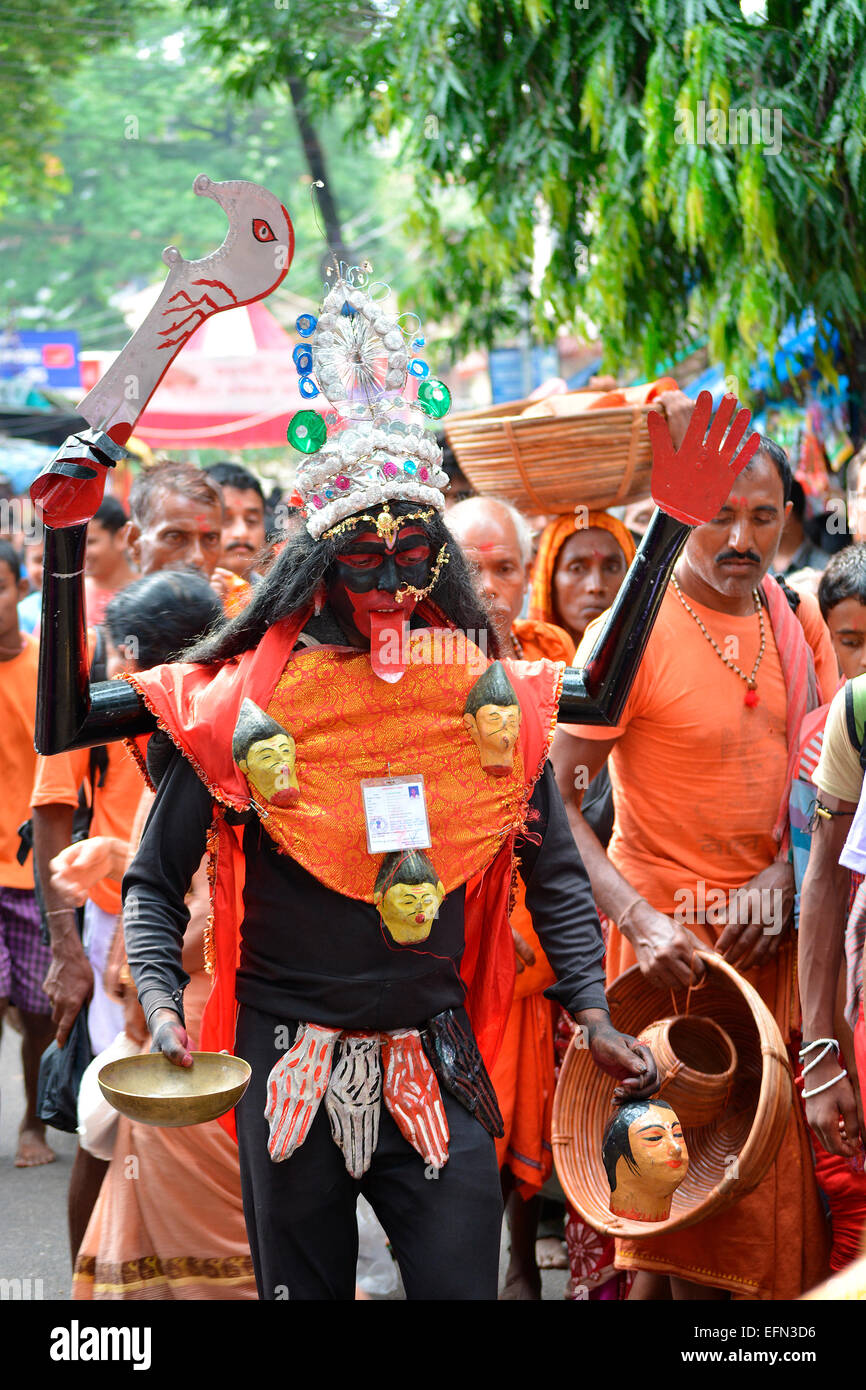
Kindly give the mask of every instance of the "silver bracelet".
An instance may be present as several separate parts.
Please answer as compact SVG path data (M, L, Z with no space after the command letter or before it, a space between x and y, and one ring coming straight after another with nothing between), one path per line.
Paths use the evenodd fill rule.
M840 1080L848 1077L847 1071L843 1070L838 1075L828 1082L807 1092L802 1093L802 1100L811 1098L832 1087Z

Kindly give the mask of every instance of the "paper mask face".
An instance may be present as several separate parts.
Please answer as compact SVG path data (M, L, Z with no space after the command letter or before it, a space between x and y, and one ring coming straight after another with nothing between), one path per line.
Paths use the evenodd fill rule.
M464 724L478 749L482 766L490 776L506 776L513 767L513 751L519 735L520 721L520 710L518 705L500 706L491 704L480 707L475 715L464 714Z
M278 807L290 806L299 799L300 790L295 769L295 742L287 733L254 742L248 750L246 758L238 763L248 780L266 801Z
M610 1209L614 1214L630 1219L649 1222L666 1220L669 1215L673 1194L688 1172L688 1154L678 1116L665 1101L651 1099L625 1104L616 1111L606 1126L603 1143L603 1159L611 1189Z
M386 892L379 902L382 918L392 937L402 944L420 942L429 936L433 922L444 894L444 888L440 881L434 884L428 882L418 885L397 885Z
M379 908L383 923L393 939L401 945L416 944L428 938L445 893L444 887L427 856L417 851L390 853L385 859L376 879L374 901Z
M296 744L290 733L249 699L244 698L233 736L232 749L235 761L249 783L267 803L280 808L293 806L300 797L300 789L296 771Z
M463 723L479 752L481 765L487 774L495 777L506 776L512 771L514 751L519 736L521 713L516 694L501 662L496 661L487 669L471 689L464 708Z

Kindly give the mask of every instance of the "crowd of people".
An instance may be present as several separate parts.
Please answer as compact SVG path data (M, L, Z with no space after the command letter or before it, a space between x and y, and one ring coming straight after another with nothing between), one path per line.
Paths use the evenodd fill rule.
M866 535L832 554L803 533L802 489L782 449L766 438L714 519L693 529L673 573L623 713L614 725L559 723L549 758L598 913L608 985L636 963L647 983L671 990L699 982L705 968L698 949L717 952L751 982L774 1015L798 1085L776 1161L756 1190L697 1225L649 1240L601 1238L563 1199L552 1168L551 1119L558 1070L580 1009L555 990L562 963L549 960L534 922L540 874L556 881L553 810L542 794L543 845L515 882L510 917L516 972L510 1011L491 1076L501 1124L492 1128L511 1253L500 1298L540 1299L542 1268L568 1265L571 1299L786 1299L800 1296L860 1257L866 1221L860 1086L866 1082L862 963L866 925L866 852L861 839L866 691ZM62 1046L83 1007L95 1063L147 1050L163 1028L172 1029L171 992L132 983L146 950L121 930L121 883L144 899L166 794L144 790L134 746L116 742L43 757L33 751L40 632L39 541L0 540L0 743L9 782L0 824L0 1007L21 1033L25 1102L15 1163L25 1169L55 1160L35 1103L40 1057L54 1036ZM238 1111L241 1151L217 1123L163 1131L110 1114L85 1077L68 1205L74 1298L280 1298L260 1191L280 1168L250 1156L253 1119ZM236 660L246 649L218 645L224 619L254 614L293 527L290 505L275 532L259 481L241 466L162 463L137 475L126 511L109 495L87 527L85 591L92 680L148 672L193 645L196 661ZM499 658L583 665L634 558L642 532L622 508L531 518L506 501L474 494L446 447L445 546L464 556ZM189 845L159 862L183 914L184 1032L178 1055L196 1045L213 975L206 967L212 889L198 804L191 792ZM395 1244L410 1296L435 1297L436 1264L421 1274L401 1233ZM682 913L684 888L703 903L714 889L744 907ZM306 630L327 646L321 567L312 580L316 615ZM377 524L364 551L359 531L352 566L372 565L384 533ZM180 799L184 763L169 746L157 753ZM281 883L258 848L263 907ZM298 1235L281 1235L298 1271L311 1260ZM246 984L248 1045L263 1049L248 1018L265 1006ZM380 1150L405 1143L383 1113ZM328 1155L309 1140L300 1154L321 1165ZM460 1120L448 1100L452 1145L461 1143ZM302 1197L280 1193L302 1226Z

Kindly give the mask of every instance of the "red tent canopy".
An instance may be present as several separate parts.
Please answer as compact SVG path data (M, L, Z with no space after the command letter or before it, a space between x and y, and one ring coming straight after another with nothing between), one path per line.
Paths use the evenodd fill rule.
M165 451L199 448L235 449L286 445L286 427L294 411L325 402L305 402L298 391L298 375L292 359L293 341L261 301L214 315L199 328L167 372L135 429L135 434L152 448ZM106 367L83 354L82 373L88 390Z

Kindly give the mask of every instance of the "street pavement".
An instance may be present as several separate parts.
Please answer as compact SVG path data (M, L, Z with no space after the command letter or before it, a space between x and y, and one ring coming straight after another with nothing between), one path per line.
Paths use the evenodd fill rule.
M18 1169L14 1167L18 1128L24 1112L24 1098L19 1035L6 1021L0 1046L0 1241L0 1278L42 1281L30 1283L31 1297L40 1296L46 1300L66 1300L69 1296L71 1274L66 1221L66 1196L72 1161L76 1147L76 1136L53 1130L48 1131L48 1140L57 1155L57 1162L36 1168Z
M18 1126L23 1114L23 1080L20 1055L20 1035L6 1022L0 1044L0 1222L0 1280L31 1280L29 1296L46 1300L68 1300L71 1280L66 1213L66 1194L77 1137L49 1128L48 1141L57 1155L57 1162L35 1168L17 1170L14 1166ZM543 1271L543 1300L561 1301L567 1276L562 1270ZM507 1262L507 1242L504 1234L501 1274ZM397 1298L401 1295L392 1293L386 1297Z

